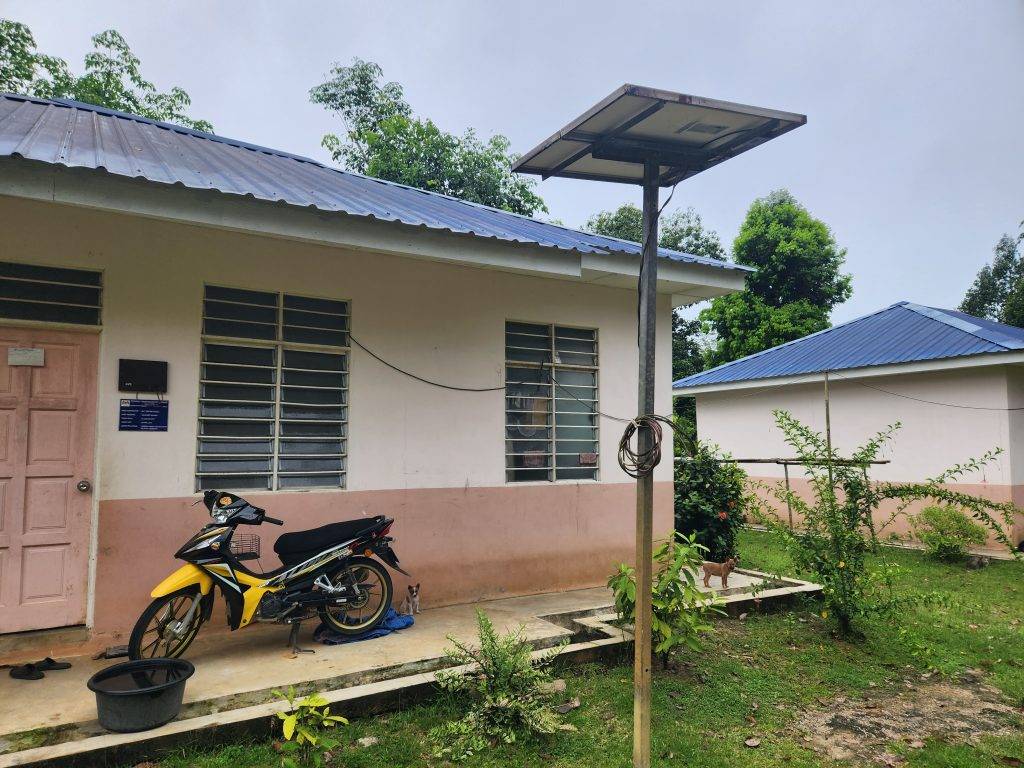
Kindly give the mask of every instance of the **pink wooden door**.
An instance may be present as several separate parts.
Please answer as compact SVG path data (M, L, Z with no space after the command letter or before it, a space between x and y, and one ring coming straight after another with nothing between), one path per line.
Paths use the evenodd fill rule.
M95 334L0 327L0 633L82 624L85 620L92 493L76 489L80 480L92 480L94 454L96 375L99 336ZM44 349L43 367L8 366L8 347L34 347Z

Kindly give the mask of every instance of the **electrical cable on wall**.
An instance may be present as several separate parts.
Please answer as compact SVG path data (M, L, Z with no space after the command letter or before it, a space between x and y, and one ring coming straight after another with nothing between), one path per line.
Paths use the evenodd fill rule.
M618 447L618 464L631 477L637 478L649 475L660 462L662 457L663 423L675 431L677 427L671 418L655 414L647 414L632 418L619 417L596 409L589 403L576 396L573 392L552 379L551 384L560 391L585 407L588 414L625 424L625 428ZM505 391L509 385L535 384L537 382L507 382L501 386L489 387L469 387L447 384L431 380L408 371L386 360L365 346L350 334L350 338L353 343L379 362L397 372L422 383L450 391L465 392L490 392ZM836 381L848 381L870 389L894 396L938 406L972 410L997 411L1022 411L1024 407L1002 408L962 405L935 401L895 392L870 385L852 378L838 377ZM632 448L631 441L641 428L651 429L653 439L650 449L642 451ZM744 398L757 395L774 388L770 385L740 396ZM816 374L809 374L808 378L791 383L798 384L812 383L819 380Z
M660 462L662 457L661 446L663 432L661 424L665 424L675 431L676 427L670 418L658 415L644 415L631 419L614 416L593 408L593 406L579 398L552 378L552 385L587 408L589 414L627 424L619 443L618 458L620 467L631 477L637 478L649 475ZM451 385L431 380L413 373L389 362L365 346L349 333L351 342L388 368L422 383L446 390L464 392L484 392L505 391L508 385L531 384L536 382L509 382L499 387L476 388ZM644 427L649 428L653 434L652 446L648 450L642 451L632 448L630 441L638 430Z
M869 389L893 396L927 404L958 409L1003 412L1024 411L1024 407L1013 407L1003 408L983 406L976 406L966 405L936 401L891 391L862 382L855 379L840 376L835 379L837 381L847 381Z
M403 369L387 361L369 349L360 342L350 333L348 338L357 346L379 362L395 371L422 383L447 390L463 392L482 392L503 391L506 386L476 388L450 385L428 379Z

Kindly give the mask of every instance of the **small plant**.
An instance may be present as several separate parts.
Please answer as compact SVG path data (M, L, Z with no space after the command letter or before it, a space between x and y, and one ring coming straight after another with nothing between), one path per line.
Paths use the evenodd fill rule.
M721 460L728 457L718 451L717 447L703 443L695 443L692 447L692 455L683 459L677 466L675 488L675 529L684 534L696 534L696 541L707 549L706 559L720 563L736 555L736 536L745 521L745 502L744 483L747 475L737 464Z
M952 561L963 559L968 553L970 547L984 544L988 537L986 529L971 519L962 511L955 507L934 505L926 507L919 513L909 519L915 535L925 546L926 553L930 556L941 560Z
M905 515L908 504L926 498L966 510L1008 548L1013 548L1001 525L1010 525L1017 510L1012 504L1000 503L950 490L947 484L983 467L1001 453L997 450L955 466L935 477L920 483L869 482L866 468L877 458L901 425L888 426L855 451L850 459L840 460L825 438L782 410L773 414L786 440L804 464L814 498L810 501L779 485L766 488L779 501L790 504L802 518L802 527L794 531L780 521L773 507L751 505L751 515L781 539L798 570L812 575L822 587L825 619L834 619L842 636L854 635L853 624L857 618L874 613L894 614L898 609L936 599L925 595L897 595L894 590L897 569L879 545L879 534L901 515ZM893 511L886 519L876 520L875 513L885 501L897 502ZM869 564L868 555L874 555L874 562Z
M711 613L721 613L716 596L701 591L696 584L697 573L704 561L705 547L696 542L696 533L688 536L674 533L656 548L653 555L652 602L652 622L653 650L665 666L673 649L682 645L694 650L700 649L699 635L711 629L708 618ZM621 563L608 580L608 586L613 590L616 611L622 621L633 625L635 620L637 591L635 568Z
M280 747L282 768L299 768L299 766L312 765L318 768L330 760L330 752L340 743L328 734L329 730L341 725L348 725L348 720L342 716L331 715L328 701L319 694L314 693L299 700L293 687L286 693L275 690L274 695L288 702L289 708L286 712L279 712L278 717L282 722L282 734L285 740Z
M564 645L560 645L534 656L532 646L523 638L523 627L503 634L498 633L485 613L477 610L479 648L474 648L449 636L452 647L445 650L445 659L453 666L473 665L469 671L447 670L436 674L438 685L468 708L463 718L446 723L431 730L430 737L435 746L434 756L458 761L498 744L510 744L525 736L553 734L558 729L560 721L550 702L552 677L549 667Z

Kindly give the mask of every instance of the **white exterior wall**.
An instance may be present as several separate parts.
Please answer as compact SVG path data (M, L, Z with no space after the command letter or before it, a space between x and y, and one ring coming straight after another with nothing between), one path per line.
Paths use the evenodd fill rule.
M1008 380L1006 367L987 367L868 378L861 383L841 380L842 372L833 375L830 382L832 441L841 455L847 455L889 424L899 422L903 425L882 457L892 462L871 468L871 476L877 480L915 481L934 476L946 468L998 447L1006 451L984 471L963 478L961 482L1009 485L1024 483L1024 425L1022 412L973 410L933 405L880 392L865 385L926 400L987 408L1019 407L1024 404L1024 376L1015 372ZM716 444L737 458L794 457L794 450L786 445L771 413L776 409L785 410L816 431L825 432L822 382L757 389L745 389L697 395L697 427L699 438ZM783 477L781 465L743 465L752 477ZM803 476L799 468L790 468L791 477Z
M353 335L388 361L425 377L457 385L476 387L500 386L503 381L505 319L598 328L600 409L627 418L636 412L636 292L371 253L365 253L42 203L4 198L0 260L96 269L104 271L103 320L99 381L97 490L100 500L178 497L193 494L203 287L205 283L350 300ZM354 346L351 353L348 490L505 486L504 393L450 392L419 383L388 369ZM169 361L169 430L165 433L118 432L117 362L120 357ZM657 411L670 414L670 297L661 296L659 322ZM615 461L621 425L601 419L600 483L630 482ZM670 461L657 469L656 480L671 481ZM452 238L452 248L473 247L469 238Z

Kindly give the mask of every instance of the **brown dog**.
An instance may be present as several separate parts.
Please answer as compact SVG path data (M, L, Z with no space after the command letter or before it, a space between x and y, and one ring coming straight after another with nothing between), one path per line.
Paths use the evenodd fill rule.
M703 582L705 587L710 587L710 578L713 576L721 576L722 588L727 588L727 584L729 575L735 568L737 564L736 558L728 558L724 563L703 562L704 577Z

